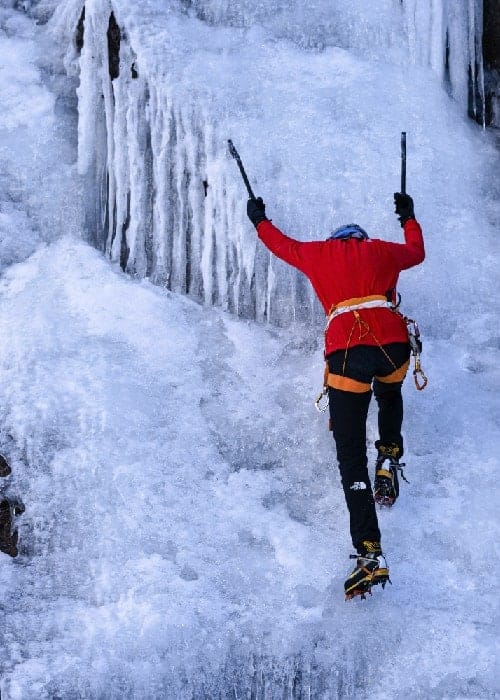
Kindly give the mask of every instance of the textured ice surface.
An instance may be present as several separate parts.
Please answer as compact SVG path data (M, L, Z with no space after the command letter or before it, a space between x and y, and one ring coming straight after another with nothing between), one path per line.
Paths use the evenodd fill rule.
M65 82L54 74L55 51L21 14L2 10L0 151L2 227L10 233L0 241L4 272L0 285L0 445L12 462L13 474L0 487L24 498L27 510L21 521L22 554L16 561L0 557L0 686L2 699L103 698L468 698L498 696L498 605L487 579L497 577L498 365L498 228L497 155L491 144L451 101L432 69L407 67L397 46L383 63L375 34L365 53L362 37L372 37L373 13L354 3L338 5L353 24L352 46L325 42L326 49L305 52L297 30L277 21L270 32L253 26L250 14L224 20L225 5L209 5L215 17L202 22L176 11L161 24L156 4L112 4L127 33L123 40L123 78L106 84L104 57L109 4L88 1L87 11L96 22L82 56L80 166L87 194L87 228L105 211L102 169L113 162L117 222L130 205L128 269L172 286L176 293L126 275L74 235L51 243L66 226L80 234L74 171L76 151ZM400 239L390 199L399 182L399 130L409 131L408 184L426 233L428 260L402 278L405 310L416 315L424 331L424 366L431 380L423 395L406 385L407 484L394 511L381 513L381 526L394 584L365 602L343 603L343 580L350 565L347 517L326 422L311 407L322 377L321 322L278 329L197 304L176 291L278 322L310 315L308 287L263 254L245 217L241 181L224 148L227 134L233 137L276 223L298 235L316 236L351 218L387 238ZM61 3L51 26L63 49L80 16L82 2ZM149 235L141 224L151 176L157 189ZM403 10L399 3L380 3L382 46L391 32L384 13ZM369 459L374 460L375 415L369 414ZM192 163L202 166L209 185L206 199ZM123 249L110 239L107 249L118 262ZM254 287L238 278L255 273ZM32 3L40 14L50 3Z
M269 697L280 697L288 686L290 697L335 697L485 697L496 688L493 670L496 642L495 593L484 586L484 571L494 571L491 555L498 535L494 491L498 466L495 407L498 370L468 366L462 351L450 357L445 342L433 342L424 355L431 382L422 397L408 384L406 429L408 478L396 508L380 517L394 585L363 603L343 603L343 579L349 565L347 518L329 434L311 404L321 375L321 353L302 332L277 331L207 309L145 283L130 281L84 244L65 238L5 274L0 291L0 325L9 330L0 347L2 425L15 475L14 488L28 504L22 531L23 552L19 561L1 560L3 697L216 697L233 689L246 698L254 688L268 688ZM370 419L370 444L376 436Z

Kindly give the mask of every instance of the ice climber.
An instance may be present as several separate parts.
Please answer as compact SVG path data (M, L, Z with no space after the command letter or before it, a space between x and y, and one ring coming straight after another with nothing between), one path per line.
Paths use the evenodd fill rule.
M392 505L399 495L398 471L403 453L402 423L403 415L402 384L409 365L410 349L408 330L402 315L395 310L396 290L399 273L422 262L425 256L421 227L415 218L412 197L397 192L394 196L395 210L404 232L405 243L395 243L370 238L360 226L351 224L338 228L324 241L300 242L285 235L266 218L265 206L261 198L248 200L247 213L261 240L273 254L298 269L308 277L327 315L327 324L325 332L326 384L328 388L330 419L347 507L350 515L350 531L355 550L356 566L345 582L346 599L365 594L376 584L384 586L389 579L389 571L383 554L375 504ZM377 401L379 438L375 444L377 452L373 493L367 468L366 421L372 390Z

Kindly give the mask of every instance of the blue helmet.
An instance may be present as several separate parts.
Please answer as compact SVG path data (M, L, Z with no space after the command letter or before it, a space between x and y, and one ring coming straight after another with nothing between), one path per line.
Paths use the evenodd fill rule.
M348 224L342 226L338 228L330 234L329 239L343 240L351 238L355 238L361 240L365 240L369 238L365 230L356 224Z

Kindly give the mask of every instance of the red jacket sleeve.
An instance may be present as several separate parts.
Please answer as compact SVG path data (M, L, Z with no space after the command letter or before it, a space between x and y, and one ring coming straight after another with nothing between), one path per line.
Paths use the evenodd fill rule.
M330 276L332 272L332 257L324 254L329 245L330 241L314 241L304 242L298 241L285 235L267 219L257 225L257 232L260 239L272 253L287 263L295 267L308 276L321 299L322 296L318 288L318 282L325 270L325 266L329 265L326 275ZM375 239L379 251L384 251L386 263L394 273L410 268L422 262L426 256L421 228L416 220L412 219L405 222L404 231L405 242L399 244ZM382 260L378 260L375 264L380 265Z
M322 242L315 241L305 242L298 241L285 235L268 220L265 220L258 224L257 229L258 236L270 251L282 260L295 267L307 275L314 263L314 259L320 252Z
M425 251L422 230L418 222L414 219L409 219L404 225L403 229L404 231L405 243L401 244L393 243L386 243L390 248L391 255L395 261L400 270L407 269L419 264L425 259Z

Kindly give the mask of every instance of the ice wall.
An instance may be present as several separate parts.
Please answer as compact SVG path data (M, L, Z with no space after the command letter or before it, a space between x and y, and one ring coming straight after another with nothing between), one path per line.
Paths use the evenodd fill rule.
M447 88L451 96L455 99L477 119L484 114L484 81L482 51L483 9L483 0L429 0L425 2L418 0L402 0L406 24L411 62L430 66Z
M76 126L74 104L69 105L63 96L63 90L69 89L67 77L62 70L58 57L57 67L52 63L53 55L52 45L41 34L33 27L33 23L24 13L12 11L13 3L0 3L0 259L0 274L10 265L25 259L41 244L50 242L65 232L80 230L80 218L78 188L79 184L73 175L74 143L61 140L61 133L74 133ZM55 90L61 93L55 97Z
M482 145L469 140L469 129L459 115L469 108L482 115L481 4L478 0L428 2L384 0L375 7L363 2L319 2L305 11L302 2L182 2L166 4L151 0L138 6L125 0L69 0L58 7L53 23L54 30L72 38L66 66L79 75L79 172L88 180L88 229L97 245L126 271L244 316L281 323L310 317L318 310L310 289L301 277L271 258L258 242L244 214L246 192L226 148L227 137L233 138L247 166L256 191L266 199L269 214L283 230L299 238L321 238L342 222L357 220L374 234L400 241L400 233L391 211L392 192L399 187L399 130L410 131L409 188L419 201L432 201L437 193L428 173L441 182L444 207L453 210L458 191L463 209L477 201L472 182L480 179ZM469 166L457 169L454 139L468 140Z
M477 99L484 100L482 45L483 17L483 0L387 0L371 4L362 0L315 3L313 7L298 0L287 2L258 3L253 0L244 0L236 4L227 0L185 0L184 5L192 8L198 17L215 25L248 26L258 23L270 27L276 35L287 38L306 48L336 45L364 52L389 51L396 45L404 45L408 50L408 58L412 63L430 66L447 86L451 95L475 116L483 113L481 106L477 104Z
M268 292L272 271L267 255L256 249L254 236L250 235L242 217L240 183L232 176L229 180L225 146L227 133L217 133L216 114L211 114L207 95L187 100L180 90L176 95L176 86L150 76L139 63L125 30L119 30L111 3L89 0L80 19L85 31L79 59L79 172L87 178L90 202L88 228L96 233L96 243L105 249L110 258L133 275L148 276L156 283L246 316L261 319L269 317L270 300ZM59 17L59 23L76 22L82 9L81 2L66 6L66 15ZM119 68L115 76L111 66L117 55ZM118 28L113 47L111 37Z

